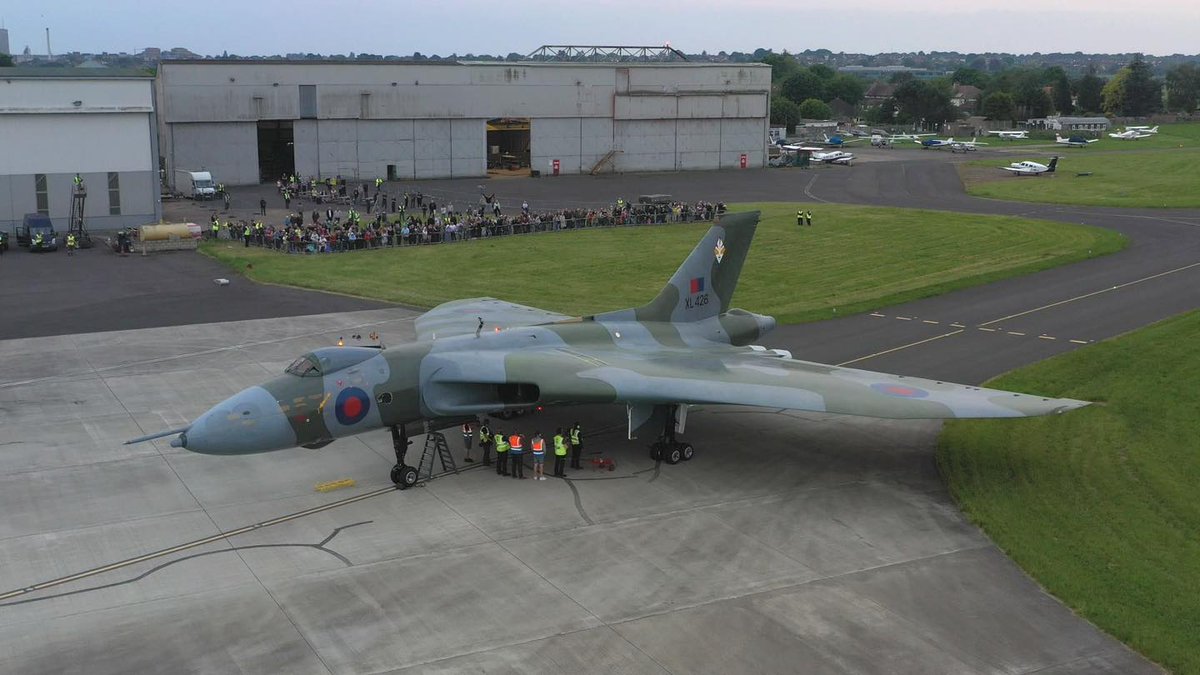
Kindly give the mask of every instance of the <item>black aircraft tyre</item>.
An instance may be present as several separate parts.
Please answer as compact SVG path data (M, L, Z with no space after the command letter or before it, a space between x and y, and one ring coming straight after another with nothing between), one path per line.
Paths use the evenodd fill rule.
M650 446L650 458L655 461L659 461L663 459L663 452L664 444L660 442L656 442Z
M680 445L672 444L669 448L664 451L663 456L664 459L668 464L673 465L679 463L682 458L682 451Z
M390 477L393 483L401 489L405 489L416 484L418 479L418 473L416 468L405 465L396 465L392 468Z
M683 443L680 447L681 455L683 461L690 461L694 456L694 449L692 445L687 443Z

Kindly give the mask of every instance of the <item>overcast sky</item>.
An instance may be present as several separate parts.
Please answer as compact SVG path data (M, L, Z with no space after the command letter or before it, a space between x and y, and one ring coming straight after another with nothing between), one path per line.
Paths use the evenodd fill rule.
M1143 53L1159 55L1200 52L1200 2L1193 0L1041 0L1016 2L947 3L943 0L843 0L821 4L790 0L587 0L568 2L543 0L338 0L329 3L306 0L155 0L56 0L43 3L14 1L0 4L0 19L9 32L11 50L19 54L27 44L36 55L46 53L45 28L49 26L52 52L134 52L147 47L185 47L203 55L268 55L292 52L450 55L528 53L542 44L659 45L668 42L686 52L752 51L759 47L791 51L824 48L836 51L873 53L898 51Z

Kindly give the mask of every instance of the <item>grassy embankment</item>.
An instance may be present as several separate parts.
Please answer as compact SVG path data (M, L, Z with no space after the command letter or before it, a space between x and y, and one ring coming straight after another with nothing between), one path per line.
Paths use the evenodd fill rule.
M1056 147L1030 151L1029 156L1004 155L959 166L968 194L999 199L1050 203L1121 207L1184 208L1200 207L1200 184L1195 177L1200 174L1200 124L1163 125L1156 137L1134 141L1124 141L1106 138L1085 148ZM1011 176L997 168L1023 158L1045 163L1054 155L1060 156L1056 174L1037 176Z
M773 315L783 322L799 322L872 309L1114 252L1125 246L1122 236L1100 229L1010 217L981 216L931 211L805 204L814 211L814 227L795 227L795 204L740 204L739 209L762 209L763 217L734 301L737 306ZM571 314L584 314L644 304L658 291L709 225L681 225L608 229L508 237L444 245L321 256L291 256L229 243L205 244L201 250L258 281L338 292L425 307L457 298L491 296Z
M1146 656L1179 673L1200 673L1200 496L1199 409L1200 352L1195 349L1195 337L1200 331L1200 313L1193 313L1011 373L989 383L998 388L1097 401L1097 405L1061 416L1012 422L958 421L944 427L937 459L952 492L966 513L1010 556L1048 590L1091 621Z

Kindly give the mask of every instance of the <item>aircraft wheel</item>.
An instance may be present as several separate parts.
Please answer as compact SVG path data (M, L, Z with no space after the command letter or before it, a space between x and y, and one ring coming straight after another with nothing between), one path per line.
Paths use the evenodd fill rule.
M650 446L650 458L655 461L663 460L663 443L657 442Z
M418 473L416 468L410 466L397 464L392 468L390 476L393 483L401 489L406 489L416 484L419 478Z
M664 460L669 464L673 465L678 463L682 458L682 451L680 445L673 445L664 451Z
M694 450L692 444L685 443L680 446L682 460L686 461L690 461L694 456Z

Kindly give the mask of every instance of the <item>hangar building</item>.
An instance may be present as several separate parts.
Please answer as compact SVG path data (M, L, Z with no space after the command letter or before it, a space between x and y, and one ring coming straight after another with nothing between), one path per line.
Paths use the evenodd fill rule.
M73 178L79 172L88 192L83 215L90 229L112 229L160 221L157 135L154 108L154 77L140 73L93 69L53 68L5 68L0 76L0 228L10 231L28 212L50 215L57 229L66 232L71 211Z
M485 176L490 168L506 166L561 173L696 170L765 166L771 67L761 64L661 63L348 62L244 61L164 61L159 68L157 93L162 152L169 177L177 170L209 170L216 180L230 185L272 182L285 173L325 177L411 179Z

